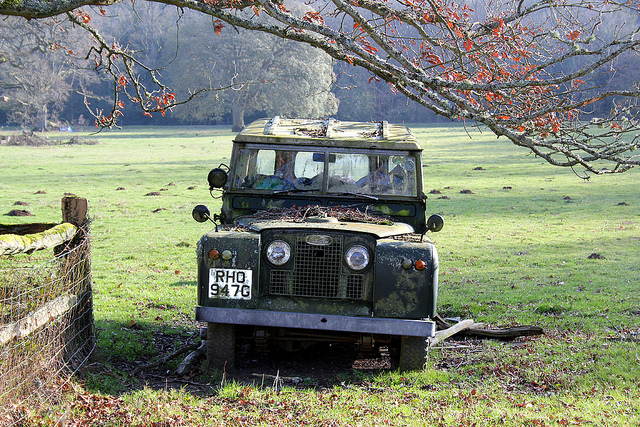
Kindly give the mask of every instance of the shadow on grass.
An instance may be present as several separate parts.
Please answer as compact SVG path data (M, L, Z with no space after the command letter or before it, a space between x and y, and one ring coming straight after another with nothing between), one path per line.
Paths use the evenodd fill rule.
M171 354L182 348L199 341L199 334L194 322L194 328L190 330L183 325L174 325L166 323L156 323L145 321L136 321L122 322L107 320L95 320L96 338L96 348L91 358L81 371L80 375L89 391L117 395L145 387L144 375L145 371L144 366L151 364L167 355ZM162 364L158 364L153 368L167 371L167 367Z
M216 394L222 386L235 383L264 388L275 387L316 388L329 388L337 385L359 383L389 370L391 365L389 357L384 355L362 357L354 344L318 344L307 349L292 353L273 347L267 352L259 352L249 342L239 341L236 350L236 370L232 372L208 371L204 356L189 374L180 376L176 374L176 368L200 341L199 331L169 330L166 324L120 322L101 320L96 322L97 346L91 359L78 374L89 392L119 396L145 388L156 390L178 389L201 396Z

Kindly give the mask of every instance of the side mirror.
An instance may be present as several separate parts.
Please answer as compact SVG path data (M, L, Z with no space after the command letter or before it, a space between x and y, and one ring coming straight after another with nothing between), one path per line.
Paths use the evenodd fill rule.
M219 167L218 167L211 170L208 175L207 179L211 190L215 188L222 188L227 183L228 175L226 171Z
M192 216L197 222L201 223L205 222L210 219L211 219L209 209L204 205L198 205L196 206L195 206L192 212Z
M435 232L439 232L443 228L444 224L444 220L441 215L435 214L430 216L427 220L426 227L427 225L427 231Z

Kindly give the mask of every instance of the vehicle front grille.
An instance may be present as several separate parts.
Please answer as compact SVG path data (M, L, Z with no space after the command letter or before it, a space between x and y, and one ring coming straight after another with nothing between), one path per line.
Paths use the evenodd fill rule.
M270 270L270 293L279 295L363 300L365 298L364 279L362 275L356 274L342 274L343 240L341 236L333 236L331 244L325 245L314 245L307 243L305 235L301 235L296 238L294 253L294 270Z

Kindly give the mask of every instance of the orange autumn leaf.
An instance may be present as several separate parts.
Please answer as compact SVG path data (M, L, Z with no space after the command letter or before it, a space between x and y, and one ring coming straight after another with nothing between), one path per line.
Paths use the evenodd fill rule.
M570 31L567 35L567 38L572 41L577 39L581 33L579 30L572 30L574 31Z

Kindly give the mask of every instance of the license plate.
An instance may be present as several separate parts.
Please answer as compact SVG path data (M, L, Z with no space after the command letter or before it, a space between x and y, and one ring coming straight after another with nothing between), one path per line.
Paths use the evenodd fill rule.
M222 299L236 299L251 300L252 278L252 270L233 269L221 268L211 268L209 274L209 287L208 294L209 298Z

